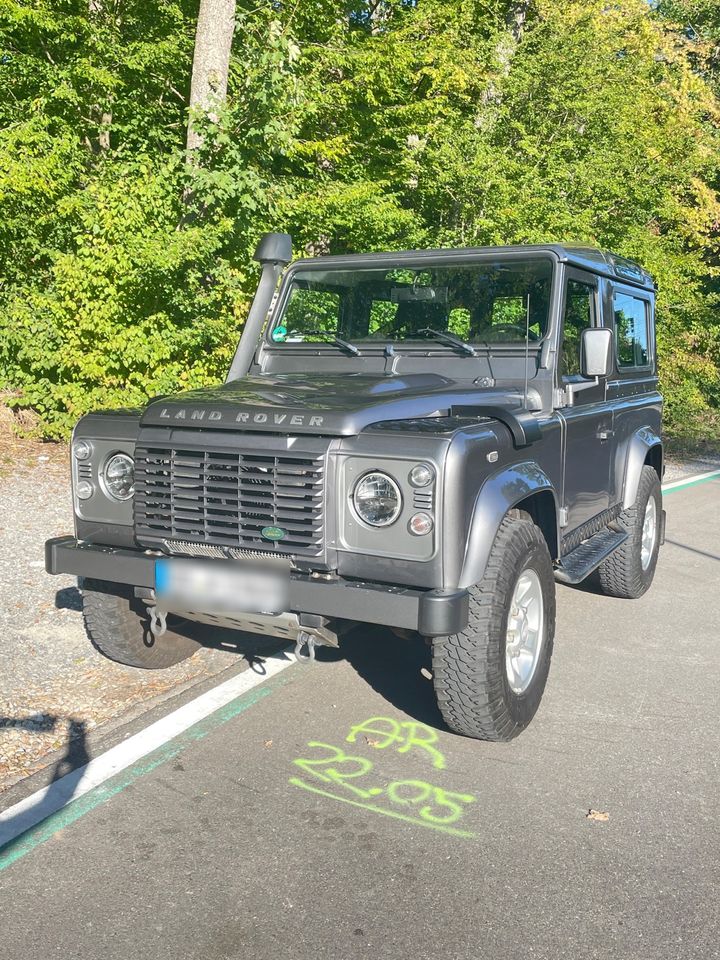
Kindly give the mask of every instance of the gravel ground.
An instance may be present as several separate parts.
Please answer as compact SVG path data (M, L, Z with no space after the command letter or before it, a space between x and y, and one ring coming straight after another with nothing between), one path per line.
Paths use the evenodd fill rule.
M665 482L671 482L695 475L709 472L720 468L720 457L709 455L680 461L675 459L668 458L666 461L666 469L664 479Z
M37 445L31 458L25 450L10 472L6 455L0 480L0 515L6 520L0 531L0 582L2 586L0 668L0 792L55 759L55 752L102 724L109 728L125 720L137 709L189 683L207 678L237 663L238 650L202 649L189 660L166 671L140 671L122 667L103 658L90 644L83 629L80 597L75 578L66 576L49 577L44 570L44 542L46 538L72 532L72 514L64 450L51 450L51 456L37 454Z
M218 673L237 663L239 648L203 649L189 660L166 671L137 671L112 663L96 652L87 639L82 624L80 597L74 577L50 577L44 573L44 540L73 531L66 448L33 444L13 444L0 455L0 514L6 521L0 532L0 579L3 601L0 611L0 627L4 641L0 650L0 793L25 776L58 759L58 752L100 725L109 730L178 689ZM708 457L688 462L669 462L665 479L669 481L719 468L720 460Z

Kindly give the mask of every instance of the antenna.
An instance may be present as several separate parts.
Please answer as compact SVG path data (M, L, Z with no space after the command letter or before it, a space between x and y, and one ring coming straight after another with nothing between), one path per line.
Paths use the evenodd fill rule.
M528 292L527 297L525 335L525 368L524 383L523 406L526 410L528 406L528 376L529 348L530 309L530 293Z

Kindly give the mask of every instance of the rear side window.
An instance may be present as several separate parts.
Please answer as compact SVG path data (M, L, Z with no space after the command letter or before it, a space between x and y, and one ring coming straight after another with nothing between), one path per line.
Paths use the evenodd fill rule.
M650 362L649 347L649 306L647 301L624 293L616 292L613 299L614 309L616 351L618 366L622 368L647 366Z

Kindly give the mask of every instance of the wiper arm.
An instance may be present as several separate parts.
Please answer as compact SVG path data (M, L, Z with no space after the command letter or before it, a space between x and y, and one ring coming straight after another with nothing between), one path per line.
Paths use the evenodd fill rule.
M470 356L477 356L477 351L468 343L450 333L442 331L438 331L431 328L423 328L417 331L419 334L423 334L440 341L446 342L457 347Z
M325 330L310 330L308 331L303 331L304 334L312 336L322 336L326 337L334 344L340 348L355 356L359 356L360 352L355 345Z

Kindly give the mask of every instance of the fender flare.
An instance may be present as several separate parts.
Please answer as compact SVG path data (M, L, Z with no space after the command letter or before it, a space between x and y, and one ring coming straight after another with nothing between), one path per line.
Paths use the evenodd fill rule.
M636 498L642 469L645 464L648 452L655 447L660 447L662 457L662 438L650 427L645 426L637 430L629 439L625 463L625 468L623 494L623 509L626 510L632 506ZM661 479L662 477L662 459L661 460Z
M481 486L475 501L458 587L467 588L479 582L482 578L497 531L507 512L529 496L546 490L552 494L557 518L557 499L554 485L546 474L535 462L525 461L510 466L489 477Z

